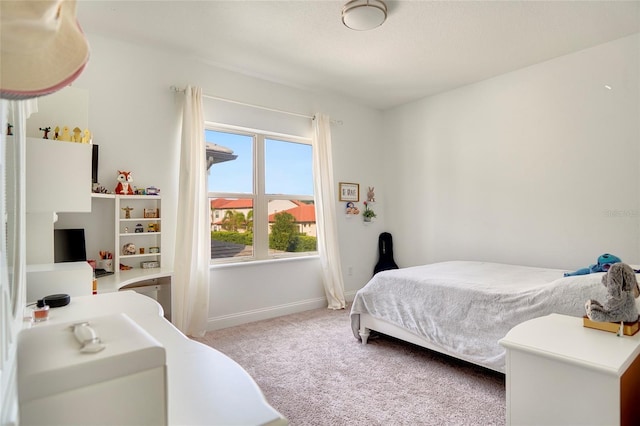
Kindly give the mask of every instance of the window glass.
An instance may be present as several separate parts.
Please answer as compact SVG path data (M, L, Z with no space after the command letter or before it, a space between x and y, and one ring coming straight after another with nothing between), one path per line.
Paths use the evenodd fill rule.
M271 138L262 133L248 130L228 130L210 128L206 130L206 141L217 144L215 148L208 145L209 170L208 185L210 207L212 261L231 262L238 260L265 259L313 254L317 251L315 209L313 191L312 166L312 147L302 138L293 137Z
M317 251L316 234L315 205L313 201L302 201L298 200L278 199L269 202L269 254L272 256L282 255L284 253L296 253L313 252Z
M289 194L312 195L313 191L312 164L312 145L269 139L265 139L265 192L268 194Z
M222 198L210 198L211 210L211 258L216 259L234 257L253 257L253 200L238 198L234 199Z
M253 137L248 135L205 130L205 139L207 143L208 158L214 158L215 163L209 168L208 185L209 192L252 193L253 189Z

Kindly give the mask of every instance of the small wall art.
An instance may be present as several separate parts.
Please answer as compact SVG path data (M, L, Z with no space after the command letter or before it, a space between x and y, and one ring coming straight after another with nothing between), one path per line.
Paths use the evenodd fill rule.
M348 201L359 202L359 184L353 183L339 182L339 201Z
M346 204L346 208L345 213L348 215L358 215L360 212L357 206L352 202L347 202Z

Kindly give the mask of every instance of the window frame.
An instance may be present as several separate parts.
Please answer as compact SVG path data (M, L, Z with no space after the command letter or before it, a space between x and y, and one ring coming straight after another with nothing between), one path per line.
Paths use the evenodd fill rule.
M210 265L228 264L252 262L274 261L280 259L305 258L318 255L318 251L302 252L290 252L274 254L269 254L269 236L268 203L273 200L288 200L311 201L316 205L315 190L313 195L287 194L265 194L265 187L266 172L265 143L267 139L312 146L312 138L225 124L205 121L205 130L237 134L252 137L253 167L253 189L251 193L214 192L207 187L207 199L210 207L213 198L236 198L251 199L253 207L253 256L246 256L210 259Z

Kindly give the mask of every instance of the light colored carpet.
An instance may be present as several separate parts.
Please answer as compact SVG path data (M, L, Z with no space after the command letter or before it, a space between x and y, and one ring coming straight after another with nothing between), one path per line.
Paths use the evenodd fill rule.
M210 332L198 340L219 350L232 358L247 370L259 385L270 404L287 418L292 426L315 425L505 425L505 390L504 375L456 360L413 345L382 336L371 340L368 345L361 345L354 337L350 329L349 310L333 311L324 308Z

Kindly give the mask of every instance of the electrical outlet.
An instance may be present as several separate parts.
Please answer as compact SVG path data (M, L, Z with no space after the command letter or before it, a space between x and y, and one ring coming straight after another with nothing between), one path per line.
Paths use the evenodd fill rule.
M353 268L350 264L347 269L347 274L350 276L352 276L353 272Z

